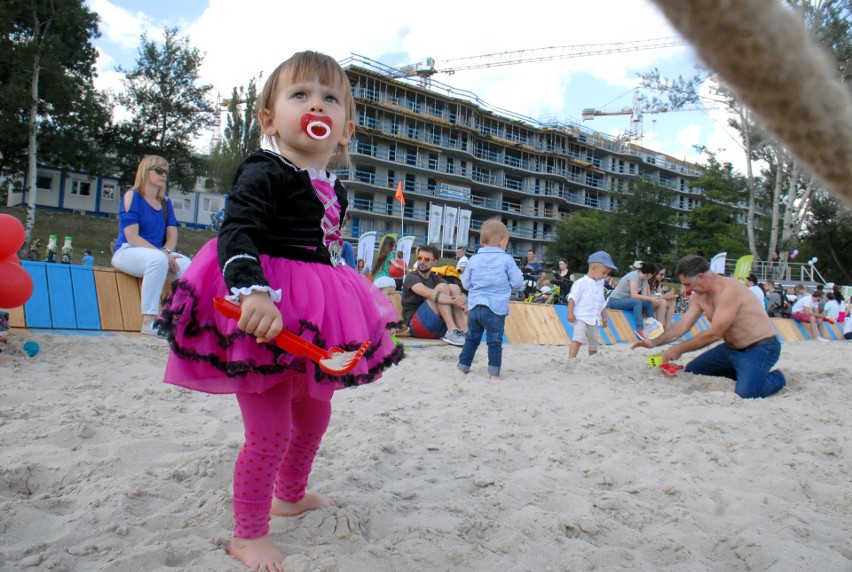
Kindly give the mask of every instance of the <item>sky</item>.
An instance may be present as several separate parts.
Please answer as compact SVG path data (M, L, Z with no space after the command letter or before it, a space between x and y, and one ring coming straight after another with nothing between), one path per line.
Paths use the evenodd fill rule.
M445 60L495 53L558 46L626 42L678 35L649 0L543 0L529 4L529 9L510 8L507 2L484 3L437 0L417 4L376 0L360 5L352 1L330 0L320 3L250 0L86 0L88 7L99 15L101 37L93 41L99 52L97 88L121 90L121 76L115 69L119 65L130 70L135 66L141 34L159 43L165 27L175 27L206 55L201 70L201 80L214 86L213 93L227 98L235 86L246 86L252 77L269 73L292 53L307 49L322 51L341 61L353 53L395 67L432 57L438 70ZM581 120L583 108L613 111L631 107L639 74L658 68L664 77L692 76L699 61L690 46L652 50L538 62L436 75L435 80L473 93L488 104L536 119L559 119L615 136L631 128L629 115L619 115ZM742 152L735 134L728 131L723 111L714 110L645 115L641 145L681 159L704 162L694 145L704 145L743 170Z

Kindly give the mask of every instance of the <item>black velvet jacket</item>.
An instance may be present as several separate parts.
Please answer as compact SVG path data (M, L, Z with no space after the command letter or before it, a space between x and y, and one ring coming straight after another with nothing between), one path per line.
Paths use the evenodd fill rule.
M263 254L295 260L332 264L329 252L323 240L322 219L324 215L324 208L311 182L308 172L300 169L285 159L273 153L259 150L248 156L239 167L226 205L223 224L218 237L218 260L221 267L234 256L249 255L257 259L235 258L225 268L224 279L229 291L234 287L269 286L259 262L259 256ZM339 220L343 221L348 203L345 189L339 181L335 181L334 187L341 209Z

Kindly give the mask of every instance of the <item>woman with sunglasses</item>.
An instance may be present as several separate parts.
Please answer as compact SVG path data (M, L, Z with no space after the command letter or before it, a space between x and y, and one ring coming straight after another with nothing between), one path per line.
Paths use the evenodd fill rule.
M113 267L127 274L142 278L141 295L142 323L141 333L156 335L152 324L159 312L160 297L168 274L178 278L189 265L191 259L174 251L178 240L176 219L171 201L164 195L168 174L168 163L162 157L150 155L144 157L138 166L134 187L124 195L120 206L118 235L112 260Z

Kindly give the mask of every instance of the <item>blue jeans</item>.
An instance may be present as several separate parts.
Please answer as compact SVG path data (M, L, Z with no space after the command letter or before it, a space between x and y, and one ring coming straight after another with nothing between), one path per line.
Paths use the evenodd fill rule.
M459 359L459 368L466 373L469 369L482 338L484 331L488 350L488 374L495 376L499 375L502 363L502 342L505 320L505 315L499 315L495 313L486 305L477 305L468 313L468 332Z
M654 312L652 302L633 298L614 298L610 297L608 300L608 307L617 310L628 310L633 312L637 328L643 328L643 310L646 317L654 317Z
M741 398L762 398L774 394L786 385L786 379L780 370L770 370L777 362L780 354L781 344L777 339L773 338L743 350L737 350L723 343L703 353L686 365L685 371L696 374L730 378L736 381L735 391Z

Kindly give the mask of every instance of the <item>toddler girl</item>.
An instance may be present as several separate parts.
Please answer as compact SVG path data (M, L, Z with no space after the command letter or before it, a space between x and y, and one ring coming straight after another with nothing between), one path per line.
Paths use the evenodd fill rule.
M235 393L243 417L246 440L235 464L233 493L234 537L228 552L251 569L281 570L283 555L268 537L270 515L293 516L308 510L334 505L330 498L305 492L311 468L331 415L330 400L335 389L369 383L379 378L383 370L403 358L402 349L393 342L387 330L399 325L396 311L384 295L354 269L341 263L340 223L348 205L345 188L326 167L349 163L346 146L354 130L354 101L346 74L332 58L313 52L299 52L277 67L267 81L258 100L258 116L262 132L261 148L244 160L235 177L219 236L203 247L167 299L158 324L168 332L171 350L164 381L207 393ZM342 376L328 375L310 361L281 350L271 341L284 327L322 348L357 349L364 340L371 339L372 345L352 372ZM242 305L239 322L217 315L211 299L222 295Z

